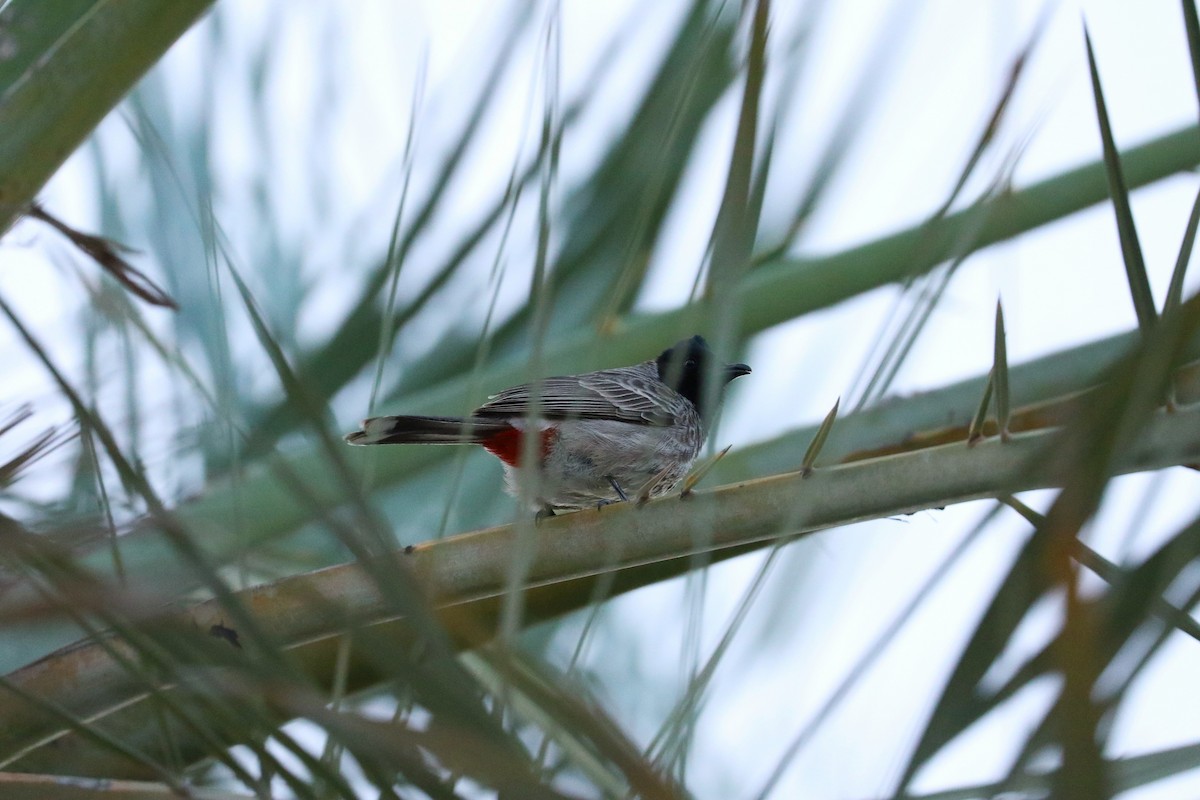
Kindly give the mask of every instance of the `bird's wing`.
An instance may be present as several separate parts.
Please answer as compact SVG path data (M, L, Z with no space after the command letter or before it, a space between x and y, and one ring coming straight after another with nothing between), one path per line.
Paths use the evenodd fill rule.
M475 411L476 416L518 416L529 413L535 389L537 393L537 416L548 419L609 420L648 425L665 425L674 422L676 409L671 391L646 369L639 367L605 370L576 376L550 377L536 383L512 387L490 397L488 402Z

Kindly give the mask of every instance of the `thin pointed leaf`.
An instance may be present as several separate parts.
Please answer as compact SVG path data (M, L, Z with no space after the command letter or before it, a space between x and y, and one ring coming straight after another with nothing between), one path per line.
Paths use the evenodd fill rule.
M77 436L77 432L69 431L61 432L51 428L46 430L20 452L4 462L0 463L0 487L4 487L10 484L19 476L20 472L73 439Z
M1200 19L1197 14L1195 0L1181 0L1182 10L1194 83L1198 101L1200 101Z
M969 426L967 439L968 445L973 445L984 438L984 427L994 390L994 369L989 371L985 387L978 406Z
M1129 198L1129 191L1122 166L1121 158L1115 143L1103 94L1091 39L1085 24L1084 32L1093 92L1103 147L1109 191L1113 204L1129 286L1140 329L1145 333L1153 326L1157 316Z
M1173 271L1163 308L1163 314L1173 311L1181 304L1184 279L1187 267L1190 260L1198 229L1200 225L1200 192L1198 192L1192 208L1176 262Z
M807 475L812 473L817 458L822 450L837 417L840 401L839 397L832 408L827 413L808 447L802 460L800 469L803 474Z
M729 308L727 301L732 293L732 288L748 266L759 222L750 203L758 134L758 116L764 79L769 11L769 0L759 0L755 5L750 34L748 65L735 138L722 199L714 228L711 263L705 288L705 297L718 313Z
M1009 378L1007 357L1006 336L1002 306L997 300L995 319L994 350L994 361L991 375L994 388L994 396L999 434L1002 440L1007 441L1009 437L1010 409Z
M732 445L728 445L709 459L698 468L694 470L685 478L680 491L681 496L686 496L691 493L695 486L699 484L722 459L730 452Z

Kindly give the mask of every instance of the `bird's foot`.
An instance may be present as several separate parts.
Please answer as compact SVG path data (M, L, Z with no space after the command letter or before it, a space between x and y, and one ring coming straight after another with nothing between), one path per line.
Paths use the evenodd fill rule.
M628 502L628 498L622 488L612 475L605 476L605 477L618 496L620 501L624 502ZM603 504L607 504L616 501L608 501Z

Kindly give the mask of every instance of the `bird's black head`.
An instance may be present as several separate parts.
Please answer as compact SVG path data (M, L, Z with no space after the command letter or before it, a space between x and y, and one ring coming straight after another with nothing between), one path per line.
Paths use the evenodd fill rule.
M662 353L656 360L659 379L688 399L704 415L701 405L704 398L704 379L710 374L721 382L721 387L736 378L752 372L747 365L739 363L713 367L714 355L703 338L697 334L689 339L684 339Z

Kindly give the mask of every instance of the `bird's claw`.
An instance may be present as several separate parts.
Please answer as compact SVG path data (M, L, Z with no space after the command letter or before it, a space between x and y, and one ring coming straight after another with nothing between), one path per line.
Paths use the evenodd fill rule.
M606 478L616 493L620 501L624 502L628 502L628 498L619 484L613 476L609 475L604 477ZM616 501L608 501L603 504L608 504Z

